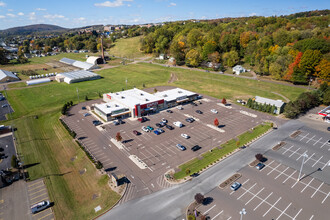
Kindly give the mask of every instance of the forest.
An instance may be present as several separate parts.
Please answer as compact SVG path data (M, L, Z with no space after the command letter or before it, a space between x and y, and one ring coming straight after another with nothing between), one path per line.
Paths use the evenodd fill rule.
M146 34L141 43L141 50L146 53L159 54L163 53L174 57L177 65L186 65L192 67L197 67L206 62L221 63L223 68L230 68L238 64L246 65L259 75L265 75L277 80L283 80L298 84L307 84L311 80L316 80L321 83L330 81L330 57L329 52L330 48L329 27L330 20L329 10L304 12L286 16L260 17L251 17L233 18L199 21L193 20L172 22L155 28L150 32Z

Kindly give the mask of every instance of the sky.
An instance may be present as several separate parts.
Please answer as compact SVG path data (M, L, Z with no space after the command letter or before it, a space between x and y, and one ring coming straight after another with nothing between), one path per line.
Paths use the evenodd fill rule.
M35 24L52 24L67 28L71 28L101 24L105 25L110 24L140 24L192 19L210 19L227 17L260 16L286 15L298 12L314 10L329 9L329 1L325 0L277 0L273 1L265 0L188 0L0 0L0 30L20 26Z

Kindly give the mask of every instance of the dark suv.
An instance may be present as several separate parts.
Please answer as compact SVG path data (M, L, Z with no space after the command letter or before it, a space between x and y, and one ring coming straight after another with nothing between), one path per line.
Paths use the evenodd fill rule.
M196 151L202 148L198 145L196 145L191 148L192 151Z

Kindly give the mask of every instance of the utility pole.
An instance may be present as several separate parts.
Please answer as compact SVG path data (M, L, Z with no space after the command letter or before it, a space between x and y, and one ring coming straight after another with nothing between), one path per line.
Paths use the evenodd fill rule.
M297 181L297 182L300 181L301 173L302 171L305 158L309 157L308 156L305 152L302 156L303 158L300 170L299 175Z

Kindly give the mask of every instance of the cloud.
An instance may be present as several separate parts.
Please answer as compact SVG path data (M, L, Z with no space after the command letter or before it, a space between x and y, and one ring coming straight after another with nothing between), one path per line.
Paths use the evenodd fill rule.
M171 2L168 7L172 7L176 6L176 3Z
M1 1L0 2L0 7L5 7L6 5L7 4Z
M48 9L41 8L37 8L34 10L39 11L46 11Z
M4 19L6 17L4 15L0 15L0 19Z
M66 16L56 14L50 15L52 14L46 14L48 15L44 15L43 17L49 19L66 18L64 17Z
M131 2L134 0L116 0L112 2L108 1L106 1L102 3L95 3L94 6L99 7L118 7L123 6L125 5L124 2ZM128 6L130 7L132 5L128 4L126 5Z
M30 12L28 16L30 20L35 20L36 18L36 13L35 12L31 12L31 14Z
M20 12L16 15L23 16L24 14L25 13Z
M83 21L87 19L83 17L81 17L77 19L80 21Z
M16 15L9 13L5 14L9 17L13 17L12 18L16 17Z
M13 11L13 9L6 9L9 11Z
M258 14L254 12L252 13L250 13L249 16L256 16Z

